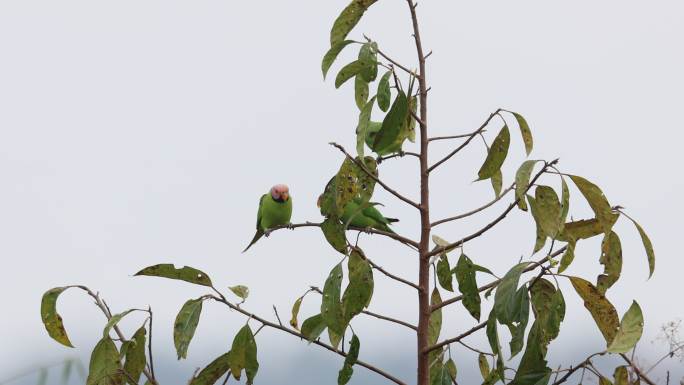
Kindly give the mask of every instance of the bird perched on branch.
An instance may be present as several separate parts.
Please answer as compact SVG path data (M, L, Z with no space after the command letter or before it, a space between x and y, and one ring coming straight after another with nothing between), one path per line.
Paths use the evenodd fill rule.
M269 192L261 196L258 210L256 228L256 233L254 237L247 247L242 251L245 252L264 235L268 235L270 233L269 229L279 226L290 224L292 209L292 199L290 195L288 186L283 184L277 184L271 188Z

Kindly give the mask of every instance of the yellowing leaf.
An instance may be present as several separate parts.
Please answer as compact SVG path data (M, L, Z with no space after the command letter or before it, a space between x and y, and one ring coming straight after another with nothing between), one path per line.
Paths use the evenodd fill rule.
M612 212L612 209L607 199L599 187L584 178L572 174L570 177L583 195L596 215L596 217L601 224L604 233L608 233L612 228L618 217L618 215Z
M607 351L611 353L625 353L629 351L634 347L641 337L643 332L643 316L641 308L635 300L632 304L621 320L620 326L615 337L609 345Z
M428 327L428 344L432 345L436 343L439 337L441 331L442 323L442 309L440 308L431 313L429 322ZM437 288L434 288L431 295L431 306L435 306L441 304L442 300L439 292Z
M622 267L622 251L620 239L615 232L611 231L608 235L604 236L601 248L602 251L600 259L600 263L605 266L603 274L599 275L597 279L597 289L603 294L619 279Z
M526 154L529 155L533 148L533 138L528 124L524 117L518 113L512 112L519 126L523 140L524 144L525 144Z
M626 366L620 366L615 369L614 374L614 385L630 385L628 372Z
M507 155L510 143L510 133L507 125L504 125L490 147L487 157L480 169L478 173L478 180L484 180L493 177L497 171L499 171L505 160Z
M537 163L537 160L528 160L523 162L519 168L516 173L515 180L515 194L518 206L521 210L526 211L527 209L527 205L525 199L525 193L527 189L535 163Z
M298 324L298 319L297 319L301 304L304 297L302 296L297 299L293 305L291 312L292 316L291 315L291 319L289 322L292 327L296 329L299 329Z
M495 193L495 197L497 198L500 196L502 189L503 182L503 178L501 170L497 170L491 178L491 183Z
M552 238L556 238L563 224L560 220L561 218L561 204L555 191L551 187L542 185L537 187L535 191L535 200L537 204L538 212L538 221L544 233Z
M490 369L489 364L484 354L480 353L478 356L478 365L482 376L485 380L489 377Z
M62 318L56 309L56 303L59 295L69 287L58 287L49 290L43 294L41 302L41 319L50 337L61 344L69 347L73 347L70 341L63 324Z
M185 358L187 357L187 350L197 327L202 309L202 304L203 300L199 299L187 300L177 315L174 324L174 344L176 348L178 359Z
M559 240L567 242L572 240L575 241L583 239L587 239L603 233L603 229L600 222L596 218L591 219L581 220L565 223L563 230L557 239Z
M574 253L576 244L574 240L568 242L566 250L563 255L560 262L558 269L559 274L566 270L568 266L572 263L575 257Z
M639 233L644 247L646 252L648 261L649 269L649 278L651 277L654 271L655 267L655 256L652 244L650 239L646 233L643 229L637 222L630 218L633 223L637 229Z
M212 283L208 275L201 271L188 266L178 269L172 264L160 264L151 266L144 269L135 274L135 276L154 276L184 281L195 284L206 286L212 286Z
M581 278L575 277L570 277L570 281L578 294L584 301L584 305L589 311L608 344L612 342L617 332L619 325L618 315L614 307L600 291L589 282Z

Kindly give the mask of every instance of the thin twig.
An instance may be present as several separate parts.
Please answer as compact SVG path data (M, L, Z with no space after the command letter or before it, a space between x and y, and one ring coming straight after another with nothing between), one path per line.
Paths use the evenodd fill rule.
M516 198L516 200L507 207L507 209L494 220L478 231L461 239L460 241L452 243L448 245L438 247L432 250L427 256L430 257L452 249L482 235L489 230L506 217L509 212L516 206L520 198ZM554 165L558 162L558 158L545 164L545 166L537 173L523 192L523 198L525 194L546 171L548 167Z
M467 146L473 138L479 134L488 124L501 110L500 108L494 112L490 114L490 115L480 127L468 136L468 138L459 146L439 161L434 164L428 168L428 172L430 172L459 152L459 151Z
M620 355L632 368L637 376L638 376L645 382L650 385L655 385L655 382L654 382L646 376L646 374L641 371L633 361L628 358L625 354L621 353L620 354Z
M223 304L236 311L269 327L279 330L306 340L307 337L298 332L267 320L247 311L240 307L226 300L224 296L219 293L220 296L211 295L208 297L218 302ZM374 372L399 385L406 385L405 383L387 372L363 361L357 360L355 364L364 367ZM332 346L317 340L315 340L310 342L340 355L346 358L346 354Z
M417 331L417 327L406 322L396 319L379 314L369 311L365 310L361 313L383 320L384 320L402 325L415 331Z
M419 290L419 286L407 280L392 274L370 260L370 259L366 258L366 259L373 268L379 271L388 277L397 281L405 284L417 290Z
M473 135L473 133L469 133L467 134L463 134L446 136L442 136L432 137L427 140L431 142L434 141L446 140L455 139L467 138ZM479 130L479 133L483 133L487 131L488 130L482 129L484 130Z
M407 155L419 158L420 156L419 154L412 152L408 152L402 151L391 155L380 157L377 160L378 164L386 160L399 157L400 158L405 157L403 156Z
M428 347L423 353L428 353L432 351L455 342L459 342L462 339L487 326L487 321L484 321L479 324L475 326L463 333L455 337L440 342Z
M283 325L279 316L277 309L275 305L273 305L273 309L276 317L280 326L284 326Z
M457 220L471 216L486 209L494 204L503 198L506 194L514 189L515 184L513 184L500 193L498 197L486 204L480 207L465 213L451 217L439 220L431 223L431 228L441 224L452 221Z
M591 359L598 355L602 355L606 353L605 352L601 352L599 353L595 353L586 358L585 360L571 368L566 372L566 374L557 381L556 381L551 385L558 385L563 383L566 382L573 373L582 368L585 368L586 366L591 364Z
M334 142L329 143L335 147L346 155L356 166L360 168L372 179L381 186L387 191L399 199L420 210L420 205L396 191L380 180L376 175L366 168L366 166L348 153L344 148L344 147Z
M398 241L404 244L409 245L415 248L418 248L418 243L408 238L399 235L395 233L388 232L371 228L358 228L353 226L349 226L348 229L356 231L364 232L372 234L382 235L387 237ZM305 223L290 224L277 226L267 229L271 232L278 230L287 229L294 229L302 227L321 227L322 223L314 222L303 222Z

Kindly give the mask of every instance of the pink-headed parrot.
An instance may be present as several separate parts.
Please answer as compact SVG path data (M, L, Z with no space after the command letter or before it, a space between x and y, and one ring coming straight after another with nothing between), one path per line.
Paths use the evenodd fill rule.
M258 210L256 228L256 233L254 237L247 247L242 251L245 252L264 235L269 233L269 229L279 226L290 224L292 209L292 199L290 195L288 186L281 184L277 184L271 188L269 192L261 196Z

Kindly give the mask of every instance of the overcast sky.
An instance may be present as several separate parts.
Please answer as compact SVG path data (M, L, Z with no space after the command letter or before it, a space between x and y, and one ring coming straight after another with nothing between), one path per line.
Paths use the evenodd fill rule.
M100 291L115 312L150 304L155 312L155 347L163 384L184 384L194 369L226 351L243 318L215 304L207 304L187 361L175 362L172 338L172 320L183 302L205 291L183 283L131 276L142 267L162 262L194 266L207 272L220 288L245 283L252 290L246 308L272 318L273 303L285 318L293 301L311 284L320 286L338 258L315 228L276 232L244 254L239 254L253 234L258 197L276 183L288 183L293 197L295 222L320 219L315 200L342 159L327 143L334 140L353 150L357 111L349 84L338 90L321 78L320 59L327 48L329 27L347 1L76 1L3 0L0 4L0 252L5 273L0 281L0 380L30 367L75 355L86 358L101 332L104 319L88 298L77 292L65 292L58 305L77 350L66 349L48 339L38 313L41 294L51 287L79 283ZM623 277L608 293L621 315L635 298L644 310L647 322L637 355L646 365L665 350L655 339L662 323L684 317L681 295L683 262L677 238L681 229L682 139L684 4L676 0L631 1L422 1L419 8L425 48L434 52L428 63L431 135L472 132L498 106L524 113L536 137L533 158L560 159L561 170L579 174L599 183L612 203L624 206L649 232L657 254L656 273L649 282L646 260L637 232L626 220L617 224L624 251ZM270 330L259 336L260 383L288 384L299 373L317 373L297 383L334 384L341 359ZM432 183L434 219L463 212L491 200L490 183L471 183L483 158L483 147L477 143L434 174ZM535 237L531 216L516 210L495 230L465 246L469 257L501 274L522 256L529 257ZM414 336L398 326L360 318L356 327L362 340L361 357L380 366L396 369L400 377L414 382ZM398 0L380 0L351 36L370 35L384 51L409 66L415 66L406 3ZM569 308L560 338L550 346L551 366L573 362L603 348L600 334L570 286L562 282ZM361 243L374 261L408 279L417 279L415 255L395 243L362 235ZM376 289L371 309L415 322L415 294L376 274ZM417 167L413 157L383 163L382 179L417 198ZM395 230L410 237L418 236L417 212L378 188L374 200L384 203L385 214L402 218ZM593 279L601 270L597 242L584 242L569 273ZM441 226L434 233L454 241L489 222L509 202L501 202L478 219ZM517 130L512 130L511 154L504 167L505 184L510 184L524 152ZM457 306L445 317L446 335L470 328L474 322ZM476 357L457 348L459 372L474 379ZM575 189L571 213L578 219L591 214ZM352 383L383 383L378 376L358 368ZM314 315L320 302L313 296L304 301L303 316ZM455 143L431 145L434 161ZM664 369L672 370L678 380L684 373L681 363L671 362ZM121 325L130 330L143 319L133 316ZM354 57L351 50L342 55L334 70ZM486 346L477 336L471 343Z

